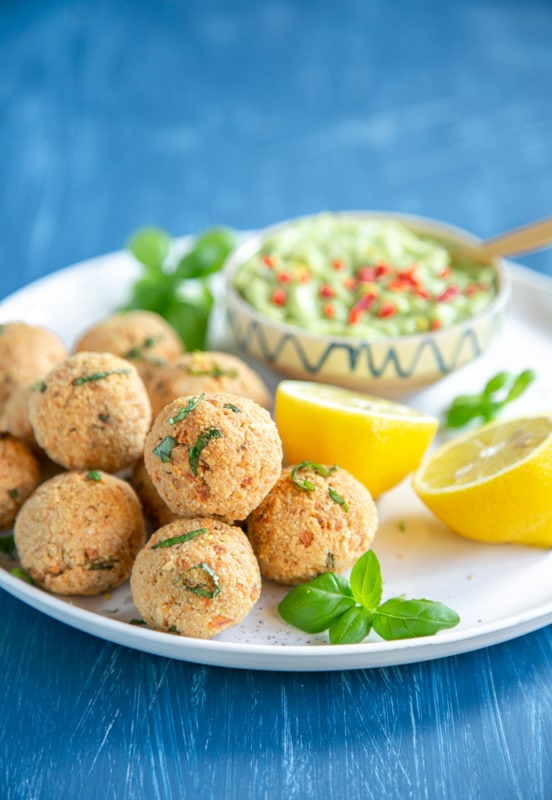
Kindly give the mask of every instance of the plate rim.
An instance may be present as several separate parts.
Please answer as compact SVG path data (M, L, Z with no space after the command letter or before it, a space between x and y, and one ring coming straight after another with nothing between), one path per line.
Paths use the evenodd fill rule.
M205 665L274 671L326 671L373 668L421 662L468 652L513 639L552 623L552 601L505 618L458 630L442 631L438 635L387 642L371 641L350 645L276 644L233 642L217 640L188 639L134 625L73 604L70 599L53 595L14 576L0 563L0 587L24 603L58 621L108 642L152 654ZM115 260L131 269L133 262L125 251L120 250L87 259L57 270L29 283L0 299L0 319L5 304L22 300L26 292L40 291L46 285L63 279L64 275L84 272ZM552 278L522 265L509 261L513 291L517 284L552 296ZM191 237L182 237L178 240L185 246Z

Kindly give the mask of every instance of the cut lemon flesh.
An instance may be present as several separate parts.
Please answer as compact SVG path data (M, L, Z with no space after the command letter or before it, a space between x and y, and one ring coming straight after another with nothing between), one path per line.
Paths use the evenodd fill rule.
M466 537L487 542L515 542L547 547L552 546L552 416L535 416L493 423L459 437L435 450L422 464L413 478L413 488L430 510L451 528Z
M435 435L438 425L438 419L401 404L337 387L311 382L285 380L278 384L275 401L275 418L282 440L287 464L295 464L305 460L330 465L336 464L352 473L375 497L397 484L417 467Z

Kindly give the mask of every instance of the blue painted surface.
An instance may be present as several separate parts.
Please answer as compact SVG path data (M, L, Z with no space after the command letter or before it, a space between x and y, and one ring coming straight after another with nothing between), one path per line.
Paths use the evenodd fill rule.
M0 296L62 266L120 247L132 230L150 222L184 234L220 222L247 229L319 209L383 208L438 217L486 236L552 213L552 4L546 0L466 0L462 3L388 0L233 0L133 0L3 0L0 11ZM552 644L550 628L486 650L434 662L380 670L319 674L283 674L225 670L169 661L108 644L48 619L2 592L0 668L4 690L0 714L0 797L10 800L165 798L445 798L552 798ZM531 267L552 275L551 250L523 259Z

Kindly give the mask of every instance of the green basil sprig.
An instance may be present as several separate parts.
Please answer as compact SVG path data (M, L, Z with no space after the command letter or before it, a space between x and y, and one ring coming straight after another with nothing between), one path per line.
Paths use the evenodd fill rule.
M449 428L461 428L472 422L482 424L492 421L501 411L505 406L519 397L535 379L536 375L533 370L527 369L516 375L503 371L498 373L487 382L482 392L469 395L461 395L455 398L445 413L445 425Z
M133 284L128 302L124 306L124 310L141 309L155 311L163 317L176 329L188 351L205 349L209 318L214 302L213 295L208 283L209 276L220 269L235 245L234 235L226 228L212 228L198 235L193 241L189 250L175 263L173 258L174 244L170 236L163 230L156 228L144 228L130 237L127 248L142 266L142 274Z
M433 635L441 630L454 627L459 623L460 617L455 611L440 603L424 599L393 598L381 603L383 585L380 564L374 552L370 549L357 560L350 574L350 580L332 572L325 573L302 585L294 587L278 605L278 611L286 622L308 633L320 633L328 629L330 644L351 644L363 641L372 629L385 640L391 640Z

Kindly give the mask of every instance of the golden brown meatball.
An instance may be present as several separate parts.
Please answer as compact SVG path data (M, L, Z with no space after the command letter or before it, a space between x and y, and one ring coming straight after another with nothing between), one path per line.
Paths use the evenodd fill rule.
M145 547L138 553L131 575L131 589L134 602L145 622L152 627L186 636L207 639L240 622L251 610L260 595L261 579L259 568L248 539L241 529L212 519L200 517L186 520L179 519L155 532Z
M67 349L58 337L48 329L19 322L12 322L0 324L0 406L4 403L14 387L39 379L67 356Z
M146 440L144 455L146 468L157 490L172 511L181 516L209 515L219 517L227 521L243 520L261 501L275 483L281 471L282 448L277 429L268 412L250 399L225 393L221 394L181 397L164 407L156 419Z
M151 378L156 369L177 358L183 351L183 345L175 329L157 313L145 310L134 310L115 314L99 321L82 334L75 345L75 352L109 352L132 361L144 380Z
M37 449L37 445L29 418L29 400L33 389L31 384L23 384L15 387L7 398L3 406L0 411L0 431L10 433L22 440L33 449Z
M178 397L189 395L224 393L231 393L250 398L263 407L269 409L270 401L269 391L259 375L238 357L226 353L205 351L184 354L170 364L156 372L146 383L155 418L164 406Z
M155 529L174 521L177 517L169 508L160 496L146 470L143 458L140 458L136 463L133 468L131 476L131 483L135 490L140 500L145 515Z
M24 504L17 517L14 533L17 552L23 567L37 584L52 592L65 595L95 595L119 585L129 577L134 559L145 540L144 524L139 501L132 487L125 481L103 472L92 470L87 472L66 472L43 483Z
M303 462L303 465L285 468L273 489L247 520L247 531L263 575L268 578L289 585L305 582L324 572L344 572L371 546L377 527L377 512L375 504L368 490L348 472L338 467L330 467Z
M28 447L20 440L6 433L0 433L0 531L11 527L18 512L24 502L40 482L40 468L37 460Z
M145 437L151 421L151 409L145 387L134 366L128 361L109 353L90 353L82 352L69 357L50 372L37 390L33 391L29 404L29 416L37 442L54 461L69 469L96 468L114 472L132 465L142 453Z

